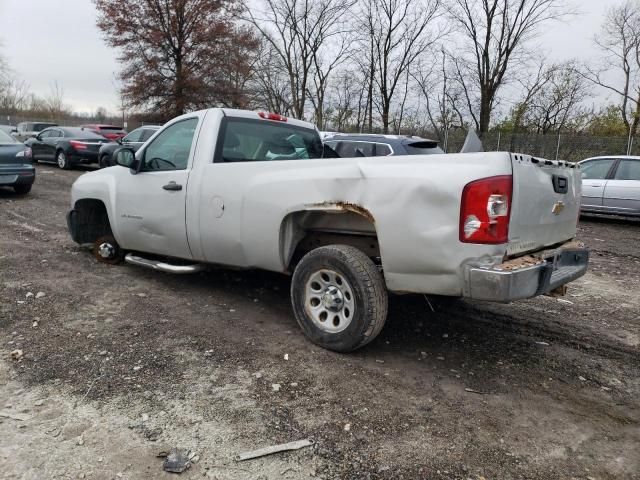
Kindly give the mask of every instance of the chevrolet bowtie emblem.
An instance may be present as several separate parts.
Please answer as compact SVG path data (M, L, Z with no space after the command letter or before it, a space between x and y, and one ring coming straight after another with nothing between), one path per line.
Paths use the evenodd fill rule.
M555 203L552 209L553 214L558 215L561 213L565 206L563 202L561 201L559 201Z

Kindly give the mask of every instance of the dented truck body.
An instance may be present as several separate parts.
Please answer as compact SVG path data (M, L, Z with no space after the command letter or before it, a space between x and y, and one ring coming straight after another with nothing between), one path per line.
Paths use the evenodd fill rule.
M83 234L86 225L79 221L78 202L89 199L103 204L111 232L122 249L202 263L290 272L301 255L320 245L347 243L361 250L378 264L388 290L507 301L539 295L585 273L589 254L583 247L572 244L563 249L562 245L574 239L578 215L581 181L578 168L563 162L551 162L505 152L394 157L293 159L264 161L218 161L226 118L257 119L256 113L212 108L180 117L167 124L138 151L138 159L169 126L188 118L198 122L183 170L138 171L117 166L82 175L73 186L69 223L73 238L81 244L95 241ZM495 206L507 216L508 237L498 243L474 243L461 237L483 223L475 217L461 218L463 193L470 184L486 178L506 178L511 186L507 207L498 195ZM500 269L504 262L528 255L540 261L519 268ZM316 129L305 122L287 119L290 128ZM180 186L181 190L164 190L171 182Z

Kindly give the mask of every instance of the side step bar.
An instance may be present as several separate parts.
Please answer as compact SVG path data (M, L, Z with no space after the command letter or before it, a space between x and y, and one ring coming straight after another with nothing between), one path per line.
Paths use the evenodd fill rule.
M206 264L180 265L175 265L160 261L145 258L128 253L124 259L127 263L173 274L184 274L200 272L206 269Z

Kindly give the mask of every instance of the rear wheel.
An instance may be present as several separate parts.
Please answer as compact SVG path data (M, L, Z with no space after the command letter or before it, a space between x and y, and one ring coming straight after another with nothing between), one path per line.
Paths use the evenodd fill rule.
M94 243L93 251L94 255L99 262L110 264L117 264L122 262L124 258L124 253L115 239L112 235L106 235L97 239Z
M102 155L99 159L98 166L99 164L99 168L105 168L109 166L109 165L107 162L108 155Z
M14 185L13 187L14 191L18 194L26 194L30 192L33 185L29 184L24 184L22 185Z
M59 168L62 169L67 170L71 168L68 158L67 158L65 153L61 150L56 153L56 162Z
M381 331L387 317L387 293L383 277L375 264L361 251L354 247L345 245L330 245L313 250L303 257L294 271L291 288L291 297L295 316L305 335L313 342L327 349L342 352L349 352L361 347L372 341Z

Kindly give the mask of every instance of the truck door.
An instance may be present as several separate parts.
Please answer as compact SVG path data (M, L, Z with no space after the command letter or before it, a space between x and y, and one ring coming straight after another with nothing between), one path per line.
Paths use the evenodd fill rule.
M117 240L126 249L152 253L187 259L192 257L187 238L185 218L187 182L192 163L199 117L194 117L179 120L165 128L137 157L143 162L140 172L134 176L129 170L122 168L116 180L116 192Z

